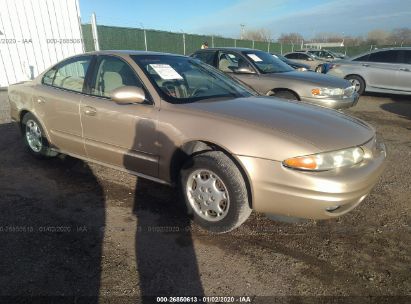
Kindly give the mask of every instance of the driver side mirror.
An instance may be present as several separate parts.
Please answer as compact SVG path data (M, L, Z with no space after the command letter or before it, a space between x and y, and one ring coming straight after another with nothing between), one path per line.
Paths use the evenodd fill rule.
M247 67L235 68L233 70L234 73L243 74L255 74L255 72L251 67L245 66Z
M138 87L132 86L124 86L116 89L111 92L111 99L115 102L120 105L139 103L143 103L146 99L145 98L145 94L143 89Z

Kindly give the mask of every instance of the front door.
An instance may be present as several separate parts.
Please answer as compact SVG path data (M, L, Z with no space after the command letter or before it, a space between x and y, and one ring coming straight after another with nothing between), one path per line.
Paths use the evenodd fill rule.
M113 90L123 86L133 86L144 87L132 68L122 58L104 55L98 57L96 65L91 82L90 95L84 97L81 104L80 114L83 128L86 152L89 158L106 164L124 168L128 171L136 172L154 177L158 177L158 163L157 138L157 116L158 110L150 100L147 92L147 103L119 105L110 99L110 94Z

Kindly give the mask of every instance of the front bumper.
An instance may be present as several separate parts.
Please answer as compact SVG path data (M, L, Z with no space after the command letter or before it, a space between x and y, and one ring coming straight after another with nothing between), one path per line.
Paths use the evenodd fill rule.
M294 170L282 166L281 162L244 156L237 156L247 172L251 185L253 209L259 212L272 214L311 219L326 219L335 217L345 214L357 206L368 194L377 181L385 166L386 151L384 144L378 144L374 139L362 146L370 156L358 165L350 167L321 172L307 172Z
M329 108L336 109L343 109L348 108L354 106L358 103L359 97L359 93L355 93L350 96L338 97L327 97L323 98L311 97L307 97L301 96L301 101L307 102L313 104Z

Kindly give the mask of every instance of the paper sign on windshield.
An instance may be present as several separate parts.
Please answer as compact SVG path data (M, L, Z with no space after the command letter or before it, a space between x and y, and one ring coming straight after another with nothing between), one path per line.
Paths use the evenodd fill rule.
M169 65L167 64L149 64L162 79L167 80L183 79L183 77Z
M259 62L264 61L256 55L254 54L247 54L247 56L251 58L254 62Z

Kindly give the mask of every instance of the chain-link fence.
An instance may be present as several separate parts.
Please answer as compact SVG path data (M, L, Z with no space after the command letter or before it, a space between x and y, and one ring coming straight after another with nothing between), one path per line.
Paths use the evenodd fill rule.
M132 28L98 25L97 28L99 47L101 50L110 49L122 49L143 50L165 52L188 55L199 49L204 42L208 43L209 47L242 47L253 48L278 53L285 53L293 50L293 46L291 45L274 42L265 42L227 38L216 36L200 35L153 30L149 30L138 28ZM86 51L95 51L91 24L83 24L82 27L84 42Z
M199 49L204 42L208 43L209 47L241 47L252 48L279 54L283 54L301 49L301 44L285 44L277 42L265 42L227 38L216 36L200 35L153 30L149 30L138 28L132 28L98 25L97 28L99 48L102 50L114 49L121 50L143 50L164 52L189 55ZM352 56L366 52L377 47L374 45L360 45L362 46L338 47L328 47L325 49L337 52ZM95 50L91 24L82 24L82 30L86 52ZM378 48L389 47L391 46L378 46Z

